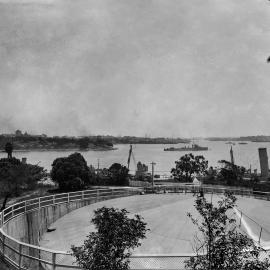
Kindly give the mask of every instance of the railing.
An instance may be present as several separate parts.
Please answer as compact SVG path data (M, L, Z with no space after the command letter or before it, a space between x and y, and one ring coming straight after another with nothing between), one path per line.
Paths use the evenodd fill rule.
M10 220L29 212L54 205L65 204L80 201L87 201L91 200L98 201L138 194L143 190L128 188L122 188L120 189L105 189L89 190L46 196L17 203L7 208L0 213L0 254L6 261L17 269L39 269L40 264L43 269L57 270L78 269L80 268L73 264L74 258L69 252L52 250L29 244L20 241L8 235L3 229ZM130 259L130 263L131 269L184 269L185 261L196 254L166 254L152 255L147 254L143 255L133 255ZM143 189L147 193L162 193L167 192L180 193L184 193L200 192L202 189L204 193L221 193L229 189L222 188L187 186L160 186ZM250 190L237 189L233 189L232 192L237 195L253 197L268 200L270 199L270 193L264 192L254 192ZM243 219L243 212L240 217L240 226ZM259 241L260 242L263 229L261 228ZM261 257L266 256L268 252L261 254Z
M164 185L162 186L157 186L145 188L145 193L185 193L183 194L192 193L200 193L201 191L205 194L222 194L226 191L230 191L235 195L255 198L256 199L260 199L270 201L270 192L254 191L250 189L245 189L230 187L220 187L206 186L184 185L174 185L176 186L168 185ZM266 242L270 243L270 231L264 228L254 220L243 212L242 210L235 208L235 212L238 217L238 227L245 233L261 246L264 246ZM270 253L270 244L268 244L267 249Z
M0 222L1 226L0 233L0 253L4 259L7 262L17 269L38 269L40 264L46 269L79 269L78 266L65 264L65 260L72 257L70 253L62 251L58 251L44 248L22 242L8 235L4 230L5 225L12 219L31 211L33 211L54 205L65 204L80 201L86 201L95 199L95 202L110 199L139 194L140 189L128 188L123 188L119 189L105 189L89 190L53 195L41 197L17 203L7 208L0 213Z
M176 184L172 184L170 185L158 185L151 187L149 187L145 188L145 192L150 193L200 193L198 192L202 191L205 193L223 194L226 191L231 191L233 194L238 195L258 198L270 200L270 192L260 192L254 191L250 189L245 189L229 187L220 187L208 186L192 185Z

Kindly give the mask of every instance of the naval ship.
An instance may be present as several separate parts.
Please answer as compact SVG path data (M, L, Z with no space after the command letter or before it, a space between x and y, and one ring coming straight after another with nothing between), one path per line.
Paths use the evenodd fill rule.
M207 151L208 149L208 147L203 147L196 144L192 144L192 146L190 147L188 146L177 148L174 147L164 148L164 151Z

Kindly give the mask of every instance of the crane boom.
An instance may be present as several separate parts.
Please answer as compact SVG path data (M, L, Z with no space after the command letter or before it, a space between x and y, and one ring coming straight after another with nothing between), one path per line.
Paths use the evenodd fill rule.
M128 158L127 164L128 166L128 170L129 168L130 163L130 159L132 152L132 146L130 143L130 146Z

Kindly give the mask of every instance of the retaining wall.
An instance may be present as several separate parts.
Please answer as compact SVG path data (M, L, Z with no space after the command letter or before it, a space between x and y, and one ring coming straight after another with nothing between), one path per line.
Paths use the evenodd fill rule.
M41 237L47 230L53 222L67 214L72 211L90 204L99 201L98 199L88 199L86 200L54 205L53 205L28 212L24 215L20 215L14 218L8 222L3 226L3 231L10 236L22 242L29 243L29 244L38 245Z
M39 197L38 202L33 200L29 203L23 202L23 207L19 204L20 213L16 215L16 209L7 210L6 216L8 220L4 222L1 230L6 234L6 238L2 234L1 239L2 244L0 247L1 251L6 255L5 259L11 263L16 262L13 266L17 269L42 269L40 261L42 255L45 251L33 247L33 248L23 244L24 243L36 246L39 246L39 243L42 236L52 224L58 219L76 209L101 201L138 194L138 189L137 191L126 189L119 190L109 189L104 190L90 191L94 193L81 192L73 194L69 194L64 196L59 195L51 196L48 201L42 201ZM51 255L50 261L51 261L50 265L56 264ZM30 206L34 206L33 210L26 210ZM49 205L42 206L43 202L47 202ZM55 203L57 199L63 202ZM55 269L52 265L49 269ZM3 251L3 248L6 243L7 245ZM17 245L16 241L21 243ZM2 215L2 220L4 219Z

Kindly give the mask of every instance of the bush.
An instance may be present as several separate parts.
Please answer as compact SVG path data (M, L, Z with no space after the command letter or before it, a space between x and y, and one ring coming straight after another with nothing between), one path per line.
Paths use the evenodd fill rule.
M90 232L90 233L82 246L78 247L72 246L71 248L75 257L79 267L86 270L129 270L129 258L131 255L131 250L141 245L140 240L144 238L147 230L146 227L146 223L144 223L139 215L135 215L135 218L130 218L126 215L130 214L124 209L120 210L113 208L102 207L102 208L95 210L95 215L91 222L96 226L97 232Z
M52 165L51 176L52 180L58 184L60 190L67 191L72 191L81 189L90 184L91 178L91 174L86 162L83 156L79 153L74 153L66 157L64 157L55 159Z
M124 185L128 185L128 169L124 166L118 163L115 163L111 165L109 169L110 175L111 176L109 182L110 180L109 184L114 185L118 185L122 186Z
M19 159L13 158L4 158L0 160L0 187L1 185L0 193L0 198L3 198L1 209L2 211L4 209L9 198L21 195L25 191L32 190L36 187L38 183L46 174L45 170L41 167L37 165L27 164L23 164Z
M230 211L232 211L236 205L236 198L232 194L227 192L223 198L217 202L216 206L212 203L212 199L209 203L204 196L198 195L195 202L195 207L201 217L194 218L189 212L188 215L197 227L200 233L200 237L197 236L196 253L201 256L192 257L186 261L186 268L194 270L214 270L218 269L223 270L265 270L269 269L270 264L268 258L264 260L260 260L260 255L264 250L254 243L253 240L246 235L242 234L237 228L236 220L232 215Z

